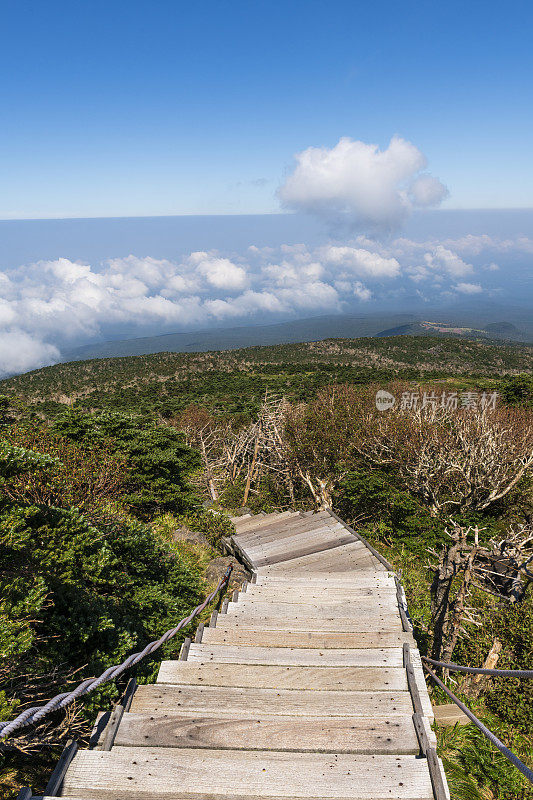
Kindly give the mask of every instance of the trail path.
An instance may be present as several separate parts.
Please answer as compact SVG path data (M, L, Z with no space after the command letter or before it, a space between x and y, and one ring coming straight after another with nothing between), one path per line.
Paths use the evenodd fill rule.
M440 800L448 795L430 726L433 716L416 644L400 613L395 577L343 522L327 511L311 514L289 513L238 517L232 545L253 570L254 578L199 631L194 642L183 647L180 660L162 662L156 685L138 686L129 709L121 717L111 748L103 751L104 734L96 748L78 751L65 774L60 796L73 800L361 800Z

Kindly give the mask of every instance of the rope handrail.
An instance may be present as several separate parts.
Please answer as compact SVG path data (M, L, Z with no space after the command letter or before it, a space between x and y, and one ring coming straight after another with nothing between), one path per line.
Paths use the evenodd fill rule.
M128 657L120 664L107 668L99 677L84 680L72 691L59 694L42 706L38 706L27 709L14 719L10 721L0 722L0 737L4 738L21 728L26 727L37 722L47 715L68 705L81 697L86 695L101 685L114 679L152 653L173 637L209 605L221 589L228 583L232 570L231 564L216 587L188 616L184 618L174 627L165 632L160 638L149 643L143 650Z
M432 678L437 684L476 726L519 771L533 784L533 771L525 764L491 731L479 720L473 712L456 697L425 662L428 660L424 658L423 663L425 668Z
M469 667L452 663L439 661L425 656L421 656L422 661L426 662L434 666L440 667L455 672L495 676L533 679L533 670L512 670L484 668Z

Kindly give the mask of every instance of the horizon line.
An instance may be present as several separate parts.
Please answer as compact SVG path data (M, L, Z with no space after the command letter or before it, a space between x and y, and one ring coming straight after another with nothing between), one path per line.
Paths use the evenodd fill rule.
M68 221L116 220L137 219L168 219L188 217L226 217L293 216L311 216L300 212L292 212L274 211L272 212L242 213L236 212L196 213L164 214L103 215L99 216L62 216L40 217L14 217L0 218L0 223L7 222ZM500 212L533 211L533 206L499 207L487 207L415 209L412 215L419 214L457 212Z

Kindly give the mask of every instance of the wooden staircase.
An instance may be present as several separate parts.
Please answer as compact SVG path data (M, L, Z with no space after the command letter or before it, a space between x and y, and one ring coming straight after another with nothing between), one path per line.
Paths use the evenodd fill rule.
M433 715L414 638L400 618L395 578L367 546L340 520L328 512L308 514L286 513L234 518L237 533L231 544L254 571L253 582L242 589L182 653L181 660L162 662L156 684L137 687L129 710L123 714L110 750L101 750L106 731L94 749L78 751L63 778L59 796L73 800L391 800L440 800L449 797L440 764L434 755Z

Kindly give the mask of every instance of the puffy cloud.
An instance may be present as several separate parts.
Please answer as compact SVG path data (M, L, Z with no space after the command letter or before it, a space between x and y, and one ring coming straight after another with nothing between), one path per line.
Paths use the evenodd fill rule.
M57 362L61 358L57 347L43 342L24 331L15 330L0 333L0 376L5 376L26 371Z
M426 157L413 144L399 137L393 137L386 149L380 150L378 146L344 137L332 148L311 147L295 155L296 166L278 191L282 204L288 208L313 214L330 222L346 224L350 227L381 231L393 230L403 222L414 206L423 207L438 205L447 194L447 189L434 177L421 171L427 167Z
M207 253L199 252L191 255L189 259L190 263L195 266L198 274L205 277L208 283L215 288L231 291L237 291L243 289L247 283L247 277L246 272L242 267L235 264L226 258L213 257Z
M387 277L385 278L395 277L400 274L400 263L394 258L386 258L377 253L364 249L345 246L330 246L325 248L321 252L325 261L331 264L342 266L354 274L361 276L368 276L376 278Z
M0 375L34 368L60 359L59 349L111 336L149 335L212 325L226 320L251 319L260 323L291 316L354 309L372 300L394 300L416 293L423 302L476 295L483 291L498 291L498 274L493 260L509 256L523 263L530 242L523 237L512 241L480 236L443 241L417 241L401 238L384 242L361 236L346 241L311 247L301 243L271 247L248 246L242 254L230 256L216 251L188 253L176 261L131 255L92 265L63 258L38 262L0 272Z
M354 285L353 290L354 295L358 297L361 301L369 301L372 297L372 292L360 282L356 282Z
M409 189L409 194L414 204L419 207L429 207L439 205L448 195L448 190L437 178L428 174L424 174L415 179L412 183Z
M453 287L456 291L465 294L477 294L482 292L483 290L480 284L460 282Z
M279 313L285 312L287 308L280 298L271 292L265 291L258 292L250 290L247 291L235 298L225 300L219 299L206 301L205 306L208 311L217 319L223 319L229 317L247 316L256 312Z
M455 253L441 245L437 245L431 253L426 253L424 257L427 265L433 269L446 272L450 275L456 277L461 277L471 274L474 270L473 265L464 261Z

